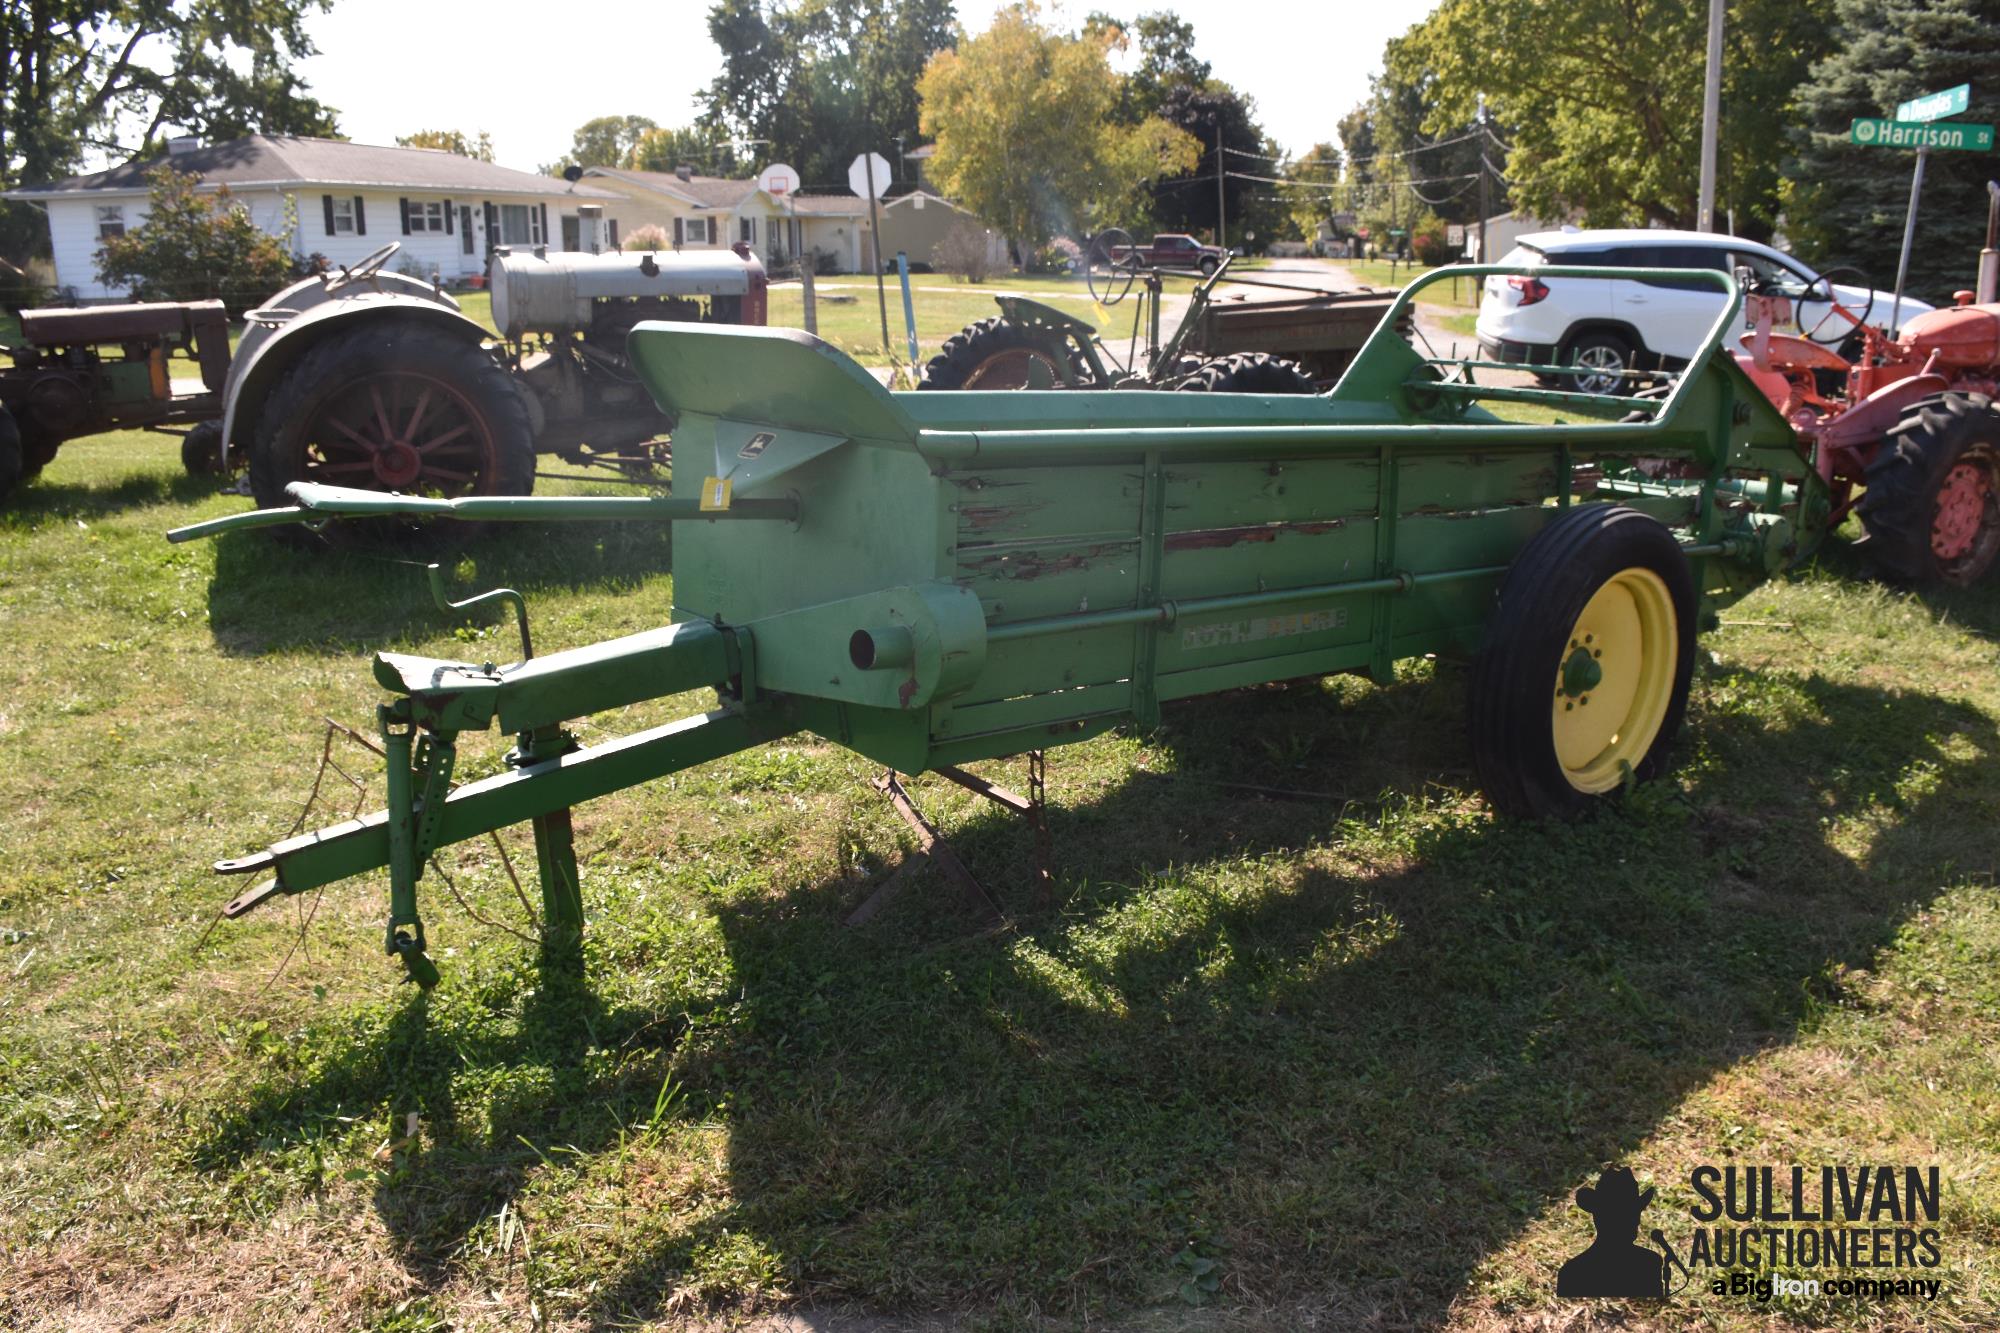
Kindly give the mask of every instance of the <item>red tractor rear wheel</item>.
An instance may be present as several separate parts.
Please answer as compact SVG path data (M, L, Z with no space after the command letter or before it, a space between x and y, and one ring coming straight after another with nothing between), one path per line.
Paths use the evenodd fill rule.
M1856 508L1868 536L1867 549L1877 564L1893 577L1914 582L1975 583L2000 555L2000 410L1986 395L1946 393L1918 402L1888 435L1865 470L1866 488Z

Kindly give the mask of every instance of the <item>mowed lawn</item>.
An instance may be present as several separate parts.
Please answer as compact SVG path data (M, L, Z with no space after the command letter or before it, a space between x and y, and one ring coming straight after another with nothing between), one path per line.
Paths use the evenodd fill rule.
M357 553L311 556L250 535L176 548L163 530L245 504L180 474L171 440L126 433L75 443L0 512L0 1322L9 1329L628 1329L740 1324L775 1313L941 1316L971 1328L1993 1328L2000 1325L2000 593L1917 594L1872 583L1850 548L1733 606L1705 643L1678 770L1603 818L1573 827L1494 822L1471 786L1459 664L1411 663L1392 686L1306 681L1177 704L1156 733L1123 732L1050 753L1055 889L1035 895L1026 829L934 777L912 785L1014 923L993 934L932 871L865 928L841 922L912 843L857 756L803 736L606 799L579 811L591 985L584 996L540 984L523 914L490 842L456 848L421 888L444 985L425 996L381 952L386 885L374 876L216 926L218 905L246 885L206 869L296 826L332 719L372 732L375 649L509 660L512 626L439 614L414 564ZM1678 1297L1671 1306L1556 1301L1554 1273L1592 1234L1571 1196L1616 1161L1660 1189L1651 1216L1685 1254L1693 1164L1937 1164L1943 1183L1938 1302ZM455 589L522 588L542 652L658 625L668 610L672 548L658 528L514 528L475 539L452 572ZM343 741L325 778L308 827L379 802L378 761ZM595 741L711 704L691 695L582 723ZM503 744L487 735L466 746L460 778L498 771ZM1023 762L987 768L1022 788Z

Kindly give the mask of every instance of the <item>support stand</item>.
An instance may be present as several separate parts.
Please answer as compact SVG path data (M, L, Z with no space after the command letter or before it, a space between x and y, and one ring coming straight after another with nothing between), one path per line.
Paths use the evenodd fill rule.
M858 926L873 918L900 892L911 871L932 860L951 878L971 905L997 922L1006 923L1004 913L924 814L916 806L895 771L890 768L870 784L887 797L896 811L919 838L919 851L896 868L847 919L848 926ZM1052 847L1045 814L1046 763L1043 750L1028 752L1030 793L1027 798L969 771L951 766L941 766L932 772L1028 819L1034 836L1035 858L1033 877L1039 900L1048 901L1052 884Z

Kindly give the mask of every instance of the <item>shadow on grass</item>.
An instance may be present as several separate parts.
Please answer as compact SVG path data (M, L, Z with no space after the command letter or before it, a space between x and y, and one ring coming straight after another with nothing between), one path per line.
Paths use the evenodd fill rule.
M216 493L222 486L217 478L189 476L183 473L150 472L128 476L115 482L95 484L50 481L46 475L16 489L0 509L0 527L34 528L49 520L95 520L138 508L193 504Z
M1653 788L1624 810L1575 826L1499 824L1460 806L1455 777L1425 818L1409 814L1462 752L1457 690L1406 684L1336 708L1319 687L1268 688L1175 707L1155 749L1183 773L1336 793L1342 805L1249 799L1197 782L1132 777L1052 813L1063 904L1037 911L1021 882L1028 838L1015 821L984 813L950 830L954 843L1022 923L1012 936L977 938L949 892L920 885L870 929L845 930L841 886L802 882L715 908L731 968L727 997L709 1007L603 1010L585 994L558 996L522 970L482 980L446 1026L417 998L305 1080L273 1079L224 1114L197 1154L214 1171L300 1140L329 1114L424 1112L439 1128L383 1179L377 1203L421 1282L435 1283L549 1152L594 1161L650 1109L668 1055L692 1105L728 1127L728 1203L685 1226L655 1215L607 1256L587 1228L551 1252L594 1328L669 1314L674 1292L711 1290L719 1251L750 1245L801 1298L881 1309L1105 1312L1172 1298L1185 1248L1220 1262L1224 1301L1255 1309L1305 1298L1339 1305L1344 1324L1440 1321L1483 1261L1598 1165L1629 1153L1716 1071L1795 1038L1849 967L1867 965L1953 865L1990 862L2000 835L1984 811L2000 739L1985 716L1949 701L1792 675L1729 670L1701 684L1686 793ZM1828 846L1823 821L1887 803L1897 815L1856 860ZM655 964L669 951L644 942L597 966ZM635 1066L613 1058L643 1036L664 1058ZM526 1006L517 1026L481 1016ZM1927 768L1930 794L1899 795Z
M259 655L303 646L348 652L431 635L456 620L433 603L423 566L434 561L446 566L452 596L462 598L502 585L528 594L532 616L536 592L588 590L604 594L630 591L652 576L672 571L670 523L519 524L443 525L411 542L356 540L335 543L300 529L233 533L220 537L208 600L210 627L219 646L232 655ZM658 619L664 624L670 613L663 597Z

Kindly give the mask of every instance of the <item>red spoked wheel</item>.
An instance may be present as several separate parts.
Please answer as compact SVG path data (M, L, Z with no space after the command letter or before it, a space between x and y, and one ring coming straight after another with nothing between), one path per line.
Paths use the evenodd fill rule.
M440 497L528 494L533 488L535 457L533 435L526 408L505 369L481 346L454 333L412 324L359 327L328 336L287 370L258 409L250 466L251 488L262 507L290 504L285 487L299 481Z
M1867 532L1867 548L1876 563L1890 576L1915 583L1940 582L1967 585L1982 579L2000 557L2000 407L1983 394L1944 393L1914 404L1880 444L1865 470L1865 488L1855 508Z
M432 375L406 371L383 371L348 383L323 403L302 431L304 478L324 483L447 497L486 492L482 483L500 470L496 434L480 409L454 384Z
M1931 537L1932 551L1941 563L1950 564L1964 559L1980 540L1986 528L1994 499L1993 481L1990 467L1968 462L1959 462L1947 473L1940 486Z

